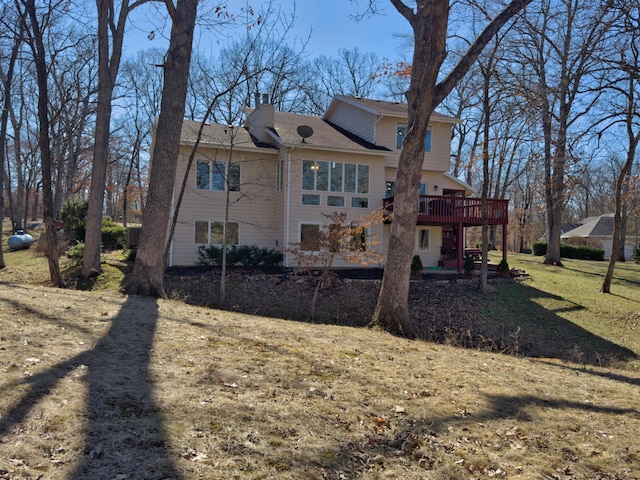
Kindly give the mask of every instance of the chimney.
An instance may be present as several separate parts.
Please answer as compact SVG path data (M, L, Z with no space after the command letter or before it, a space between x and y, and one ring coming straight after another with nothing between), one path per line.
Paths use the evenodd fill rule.
M273 139L267 134L266 129L274 127L274 106L268 103L269 98L268 94L262 94L262 103L260 103L260 94L256 94L256 107L250 114L247 120L247 126L250 133L260 141L263 142L272 143Z

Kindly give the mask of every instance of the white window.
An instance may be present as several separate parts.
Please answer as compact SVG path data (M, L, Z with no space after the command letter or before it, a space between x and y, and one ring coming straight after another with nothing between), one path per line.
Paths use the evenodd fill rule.
M430 229L426 228L419 228L416 233L416 249L424 251L430 250Z
M403 145L405 139L407 126L403 123L397 124L396 137L396 148L401 149ZM431 126L428 126L424 142L424 152L431 152L432 136L432 130Z
M225 191L227 187L231 191L240 191L240 165L236 164L232 164L228 165L224 162L219 161L197 160L196 169L196 189L201 190Z
M284 162L279 160L276 164L276 191L281 191L283 190L284 178Z
M216 221L211 221L195 220L195 230L194 243L207 245L208 244L221 245L223 242L224 226L224 222ZM236 222L227 222L227 244L232 244L237 245L239 242L239 224Z
M369 194L369 165L334 162L307 160L303 160L302 183L302 190L308 190L339 192Z
M300 224L300 249L304 251L320 251L320 224Z

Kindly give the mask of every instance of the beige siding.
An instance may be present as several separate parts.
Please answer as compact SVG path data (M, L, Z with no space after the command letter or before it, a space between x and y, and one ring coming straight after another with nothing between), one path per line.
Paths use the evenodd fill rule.
M276 248L274 231L277 232L275 209L278 202L275 190L275 156L257 153L234 152L236 160L241 166L241 192L230 192L230 205L229 221L239 223L239 243L271 248ZM225 217L226 192L195 189L195 160L188 179L178 219L172 247L172 265L193 265L197 262L199 245L195 243L195 221L223 221ZM188 152L184 150L180 157L177 175L177 186L181 181L185 172ZM209 150L196 155L196 159L215 158L224 159L224 152Z
M423 170L429 170L439 172L445 172L450 170L451 125L444 123L432 123L432 147L431 152L425 152L424 157ZM380 120L377 128L378 132L378 137L384 142L379 144L386 146L392 151L386 159L386 166L397 168L400 152L396 147L396 131L398 123L404 123L398 119L390 118Z
M370 142L377 143L375 127L376 116L375 115L349 105L339 101L338 105L327 120L328 120Z
M414 248L413 255L419 255L421 259L424 268L434 267L437 266L440 259L440 251L442 244L442 226L418 226L414 236ZM424 229L429 231L429 249L418 249L419 230ZM386 253L389 243L390 225L386 224L384 227L383 240L384 250Z

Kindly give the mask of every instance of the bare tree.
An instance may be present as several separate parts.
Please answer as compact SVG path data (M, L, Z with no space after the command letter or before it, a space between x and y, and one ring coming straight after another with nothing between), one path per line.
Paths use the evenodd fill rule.
M410 22L414 35L414 49L409 90L406 94L408 105L408 121L405 141L400 155L394 201L394 215L391 226L386 266L377 305L371 324L397 334L411 336L415 335L415 327L410 321L408 306L410 267L413 251L413 241L417 216L417 202L424 152L424 141L431 114L469 70L484 48L504 24L505 24L532 0L513 0L486 26L449 74L440 80L440 70L446 55L447 48L446 41L450 6L448 0L417 0L415 10L400 0L391 0L392 5Z
M529 107L537 113L543 134L543 159L546 176L545 193L548 239L548 245L545 260L547 264L560 265L560 238L566 194L566 181L572 161L578 157L575 147L588 132L584 124L578 124L597 100L599 90L595 87L588 96L585 84L592 78L593 71L599 66L597 51L601 46L609 27L609 7L603 3L595 3L585 0L562 0L555 2L544 0L539 12L530 12L522 28L520 37L515 39L519 48L514 50L514 56L521 64L522 72L521 83L529 96Z
M0 220L4 218L4 193L5 187L4 183L6 159L6 141L9 111L11 107L11 90L15 66L20 48L23 41L23 22L18 22L19 28L13 35L13 43L9 57L6 73L2 72L3 95L2 102L2 112L0 116ZM0 247L0 269L5 268L4 255ZM6 4L3 9L3 18L9 18L8 7ZM2 221L0 221L0 238L2 238Z
M109 150L110 125L112 108L112 98L121 59L127 16L134 9L150 0L137 0L130 4L128 0L121 0L119 11L116 15L114 0L96 0L96 4L98 16L98 93L95 132L95 138L85 240L85 248L83 256L82 273L85 279L101 271L100 256L102 219L107 166Z
M181 128L185 110L188 77L197 10L198 0L178 0L175 6L167 0L166 4L172 20L171 38L164 67L165 74L160 115L158 121L155 144L152 151L153 165L151 171L139 247L131 277L125 288L127 293L159 297L165 297L163 282L164 267L164 249L180 142Z
M623 189L631 173L640 140L640 7L639 1L631 2L619 2L615 4L621 14L620 23L615 25L616 34L614 38L616 48L610 49L617 54L606 62L615 69L607 69L608 73L607 78L611 80L607 87L613 92L614 101L607 103L612 112L612 120L607 126L622 124L625 130L626 138L626 158L617 176L615 183L615 205L612 249L607 271L601 289L602 293L611 293L611 284L616 262L619 257L620 248L624 250L623 231Z
M32 51L37 74L38 92L39 146L42 166L44 219L46 231L46 250L51 280L54 286L61 287L64 283L61 275L58 258L57 234L54 222L54 210L52 188L52 159L50 146L48 101L49 103L47 64L43 29L58 5L51 5L47 11L40 16L36 10L35 0L20 0L24 9L22 19L28 43ZM15 0L17 8L19 0ZM39 18L43 18L42 26Z

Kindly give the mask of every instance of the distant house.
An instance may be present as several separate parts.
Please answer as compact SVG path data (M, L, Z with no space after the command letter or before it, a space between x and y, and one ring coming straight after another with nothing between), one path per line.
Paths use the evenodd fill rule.
M612 249L614 224L614 214L606 214L596 217L589 217L583 220L579 226L565 232L561 235L561 239L570 243L577 244L581 244L603 249L605 258L610 258ZM633 254L634 242L628 238L625 247L625 258L631 258Z
M195 265L201 245L221 244L227 189L229 194L229 216L227 235L230 243L282 249L300 241L303 245L328 221L324 214L336 211L345 212L349 220L383 207L392 212L397 168L407 123L407 104L336 95L323 117L278 112L264 99L253 109L247 109L245 125L237 127L215 124L205 124L192 167L187 176L186 188L170 250L170 266ZM464 227L482 224L480 199L470 197L472 188L448 173L450 166L451 129L458 119L434 113L426 137L419 203L419 215L415 231L415 254L420 256L425 267L449 264L461 269L464 247ZM180 155L174 192L174 208L201 123L186 120L182 127ZM507 225L507 201L489 199L488 218L490 224ZM383 255L387 248L390 224L373 226L368 235L375 235L380 242L377 247ZM286 266L293 266L291 256L285 255ZM351 266L339 259L335 266Z

